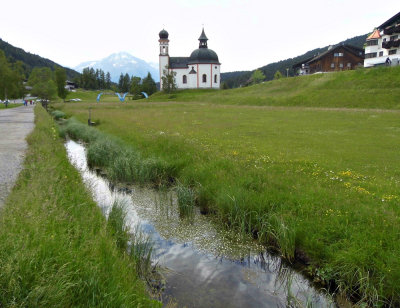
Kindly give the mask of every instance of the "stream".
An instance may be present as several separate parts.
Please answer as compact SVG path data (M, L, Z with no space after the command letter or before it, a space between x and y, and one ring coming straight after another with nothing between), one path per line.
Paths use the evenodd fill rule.
M76 167L91 192L95 201L107 216L114 199L124 203L127 213L127 224L132 231L139 226L142 231L150 236L154 246L152 261L161 267L166 283L162 298L163 304L168 304L171 300L179 307L336 307L329 294L316 288L304 277L294 269L285 264L280 257L269 254L264 247L258 244L250 237L246 238L222 227L211 217L200 214L198 210L191 221L180 218L175 194L171 191L157 191L153 189L136 186L115 186L97 172L88 168L84 146L69 139L65 144L70 162Z

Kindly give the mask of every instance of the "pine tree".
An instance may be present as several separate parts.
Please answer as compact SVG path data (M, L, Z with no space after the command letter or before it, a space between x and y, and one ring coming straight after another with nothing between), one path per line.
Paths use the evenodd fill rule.
M124 79L124 77L122 73L121 72L119 79L118 85L118 89L121 93L122 91Z
M129 92L129 93L133 95L134 99L135 98L139 97L142 91L141 83L141 79L140 77L132 76L131 81L131 86Z
M111 77L109 72L107 72L106 75L105 87L106 89L110 89L111 87Z
M123 78L123 82L121 92L125 93L130 91L129 90L131 85L131 83L130 76L126 73Z
M152 77L151 76L150 71L147 76L143 79L142 84L142 91L148 93L146 94L150 95L156 92L157 90L156 84Z

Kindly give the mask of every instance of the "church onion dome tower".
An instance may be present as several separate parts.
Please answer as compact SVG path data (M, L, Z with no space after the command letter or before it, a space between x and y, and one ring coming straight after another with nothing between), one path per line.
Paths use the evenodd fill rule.
M199 39L199 47L191 53L190 57L178 57L170 56L169 51L169 33L164 29L159 32L159 46L160 50L159 57L159 65L160 89L164 89L164 82L168 82L167 75L172 72L178 89L220 89L221 69L221 64L219 61L218 55L212 50L208 48L208 40L203 28Z
M162 39L168 39L169 34L168 33L165 29L164 29L160 31L159 34L159 38Z
M209 64L220 64L218 59L218 55L212 50L208 48L207 43L208 39L206 36L203 28L201 35L199 38L199 48L193 51L190 56L189 59L188 64L206 63ZM160 34L161 36L161 31Z

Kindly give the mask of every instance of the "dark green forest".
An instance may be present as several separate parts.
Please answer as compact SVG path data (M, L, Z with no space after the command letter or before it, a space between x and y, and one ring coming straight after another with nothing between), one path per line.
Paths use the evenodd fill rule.
M57 67L62 67L62 66L48 59L40 57L40 56L26 52L23 49L15 47L8 43L0 39L0 50L3 50L8 62L12 64L18 61L22 61L23 65L24 74L26 79L28 78L33 68L38 67L47 67L53 70ZM67 78L71 80L75 79L81 75L77 72L68 68L63 68L66 70Z
M266 77L266 81L274 79L274 75L277 71L281 72L283 76L286 76L287 70L285 69L289 68L289 76L294 76L294 72L292 68L293 65L298 63L318 54L326 51L329 46L314 49L307 52L302 55L292 58L287 59L277 62L271 63L260 68L259 69L263 72ZM242 71L223 73L221 75L221 82L226 83L229 88L234 88L247 85L248 81L255 70L251 71ZM343 44L347 44L352 45L356 47L363 48L366 38L368 34L357 36L343 41L334 45Z

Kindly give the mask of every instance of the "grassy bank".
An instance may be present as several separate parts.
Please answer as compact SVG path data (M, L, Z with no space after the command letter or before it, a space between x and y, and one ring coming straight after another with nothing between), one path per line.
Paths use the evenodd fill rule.
M6 108L4 103L0 103L0 109L6 109L18 107L23 105L19 103L12 103L8 104L7 108Z
M117 246L121 236L116 237L114 229L108 224L83 184L79 174L69 163L63 143L58 137L57 129L49 115L39 106L35 106L35 130L28 138L29 146L24 167L13 190L0 213L0 307L83 307L92 306L115 307L160 307L158 303L149 299L143 282L138 278L136 262Z
M211 90L185 90L175 94L167 95L160 92L150 97L149 101L175 101L188 102L192 101L219 104L266 106L294 106L352 108L363 108L400 109L400 67L384 67L371 69L362 69L337 73L330 73L281 79L263 83L258 85L230 90L219 91Z
M177 178L181 184L195 194L195 203L205 210L219 216L222 223L244 232L251 232L263 242L278 249L288 259L298 258L309 264L308 269L317 279L335 283L340 291L347 293L354 300L368 303L373 306L400 304L400 247L398 226L400 221L400 159L399 110L350 109L310 108L277 106L247 106L235 101L248 96L251 105L253 96L245 91L258 91L267 97L273 92L270 87L275 87L284 105L290 103L290 96L286 102L284 93L291 91L291 83L311 82L331 77L332 89L323 95L317 91L308 93L311 106L325 106L327 101L340 105L340 93L335 96L339 87L361 86L345 79L362 73L364 88L357 89L353 103L350 96L345 102L346 107L356 107L360 98L369 96L367 86L376 83L375 70L363 70L339 74L328 74L286 79L244 89L224 91L184 91L174 94L177 100L192 100L188 102L142 102L93 104L89 102L57 105L68 115L73 115L83 123L87 121L88 107L92 107L92 119L100 123L97 129L115 138L127 148L134 148L142 159L158 159L168 166L164 175ZM396 71L389 68L381 78L393 86L393 94L376 91L382 98L387 97L390 103L383 101L377 106L370 104L362 108L394 108L398 91L389 80Z

